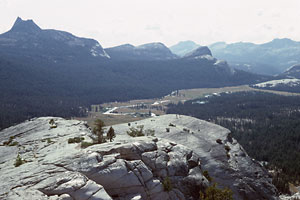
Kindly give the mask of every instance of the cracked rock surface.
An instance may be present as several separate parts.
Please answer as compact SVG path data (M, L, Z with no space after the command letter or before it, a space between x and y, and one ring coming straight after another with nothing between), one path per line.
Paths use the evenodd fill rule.
M195 154L199 155L201 162L202 170L207 170L210 176L220 185L228 187L234 192L234 199L247 199L251 200L268 199L278 199L278 193L275 187L272 183L272 179L266 170L256 161L249 157L245 151L234 138L232 138L229 130L220 126L201 120L191 117L172 114L174 115L165 115L155 118L151 118L131 123L131 126L136 127L143 124L144 129L151 129L155 130L155 136L161 138L167 139L190 148L192 149ZM113 126L117 135L121 138L121 135L125 135L129 128L128 124L121 124ZM189 163L193 166L196 162L192 157ZM172 166L180 166L175 163L170 164ZM170 131L166 131L167 127Z
M81 121L49 117L36 118L4 130L0 132L0 199L59 199L69 200L118 199L123 200L136 199L183 199L198 199L200 190L204 189L210 184L202 174L202 170L208 170L210 174L220 185L230 187L234 192L235 199L277 199L277 192L265 170L248 156L241 146L231 137L228 130L216 125L200 120L185 116L166 115L132 123L132 126L144 125L145 129L155 129L155 137L142 137L132 138L125 133L130 129L127 123L113 126L116 133L115 141L102 144L93 145L82 150L79 143L68 144L68 138L83 137L85 142L92 142L90 129ZM26 162L18 167L14 166L18 154ZM169 192L164 190L164 182L168 179L172 186ZM11 146L2 144L10 140ZM49 124L50 119L54 120L54 125ZM166 128L170 128L170 132L166 132ZM170 122L175 126L169 127Z

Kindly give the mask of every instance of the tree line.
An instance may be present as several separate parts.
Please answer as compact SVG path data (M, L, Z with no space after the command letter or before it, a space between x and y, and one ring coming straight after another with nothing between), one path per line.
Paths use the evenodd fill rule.
M179 103L178 105L170 104L168 109L168 113L174 113L188 115L212 122L218 124L231 130L233 137L243 146L250 156L260 161L266 161L266 168L275 170L273 182L281 192L288 193L288 182L299 184L300 176L300 97L292 96L282 96L268 93L256 92L238 92L240 93L224 94L220 96L213 96L209 98L204 98L188 101L183 104ZM207 104L197 104L196 101L207 101Z
M55 63L51 60L40 59L36 57L24 58L17 54L14 58L4 57L0 59L0 130L33 117L46 116L45 115L67 117L80 116L85 113L80 108L88 108L93 104L100 104L105 102L120 101L126 101L134 99L157 98L168 94L173 90L206 87L218 87L243 84L248 83L253 83L261 78L259 75L254 75L244 72L239 71L234 74L227 74L214 67L212 62L207 60L197 60L193 61L185 60L153 61L101 61L85 60L78 62L73 60Z

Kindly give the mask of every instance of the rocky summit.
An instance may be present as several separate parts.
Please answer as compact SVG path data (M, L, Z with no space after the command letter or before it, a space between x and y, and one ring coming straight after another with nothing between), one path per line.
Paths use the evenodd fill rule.
M234 193L234 199L278 199L277 191L271 183L271 178L265 169L257 162L249 157L242 147L230 136L230 131L220 126L191 117L179 115L165 115L140 121L113 126L116 136L113 142L107 142L102 144L86 145L92 142L93 134L85 122L52 117L36 118L6 129L0 132L0 186L0 199L78 199L82 200L103 199L189 199L199 199L199 192L204 190L211 184L209 176L221 187L229 187ZM134 137L129 136L126 132L135 128L144 130L146 136ZM72 142L76 137L79 141Z
M0 35L0 55L4 58L14 58L14 60L19 57L24 57L30 62L33 60L39 60L40 63L45 61L56 64L61 63L79 61L84 60L85 62L95 60L105 60L109 59L109 55L104 50L100 44L96 40L85 38L81 38L67 32L49 29L42 29L32 20L22 20L19 16L10 30Z

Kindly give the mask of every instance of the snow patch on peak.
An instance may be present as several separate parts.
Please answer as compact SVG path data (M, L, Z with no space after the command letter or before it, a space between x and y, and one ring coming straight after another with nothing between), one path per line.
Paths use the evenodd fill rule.
M203 55L201 56L197 56L193 58L196 59L202 59L211 60L209 61L217 60L215 58L210 55Z
M227 62L224 60L218 60L213 64L217 66L223 65L221 66L226 65L227 65Z

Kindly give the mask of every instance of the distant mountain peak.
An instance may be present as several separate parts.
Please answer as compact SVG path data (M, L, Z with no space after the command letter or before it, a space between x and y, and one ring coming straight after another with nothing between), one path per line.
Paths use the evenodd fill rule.
M190 45L194 45L194 46L199 44L196 44L194 41L188 40L185 41L181 41L177 43L180 44Z
M131 50L132 50L136 47L130 44L124 44L119 46L108 48L109 49L113 48L118 51Z
M105 49L110 56L114 59L119 60L166 60L179 58L169 50L163 43L159 42L152 42L154 43L149 43L137 46L134 46L130 44L125 44L118 46Z
M127 44L120 45L120 47L134 48L135 47L131 44L127 43Z
M207 46L201 46L196 49L188 53L183 57L185 58L194 58L207 55L212 56L212 54L210 50Z
M188 40L186 41L181 41L178 43L170 47L170 50L175 54L181 56L181 57L194 50L198 48L199 46L200 48L200 45L195 43L195 42Z
M294 41L288 38L276 38L272 40L272 42L276 42L283 41L287 42Z
M37 59L41 58L49 60L52 62L57 62L57 60L69 62L73 62L73 59L83 60L83 58L88 59L96 57L110 58L103 49L101 45L95 40L86 38L80 38L75 36L70 33L62 31L51 29L41 29L32 19L26 20L21 19L23 18L18 17L9 31L2 34L0 34L0 51L10 54L12 52L16 53L21 51L23 56L25 54L32 59Z
M283 48L297 45L297 42L294 41L288 38L276 38L271 41L267 43L263 44L266 47L279 48Z
M15 22L13 26L10 31L15 32L34 32L41 31L41 28L36 24L35 23L32 19L26 20L21 19L23 18L18 17Z
M152 42L154 43L149 43L137 46L137 48L160 48L167 49L167 48L163 43L159 42Z

